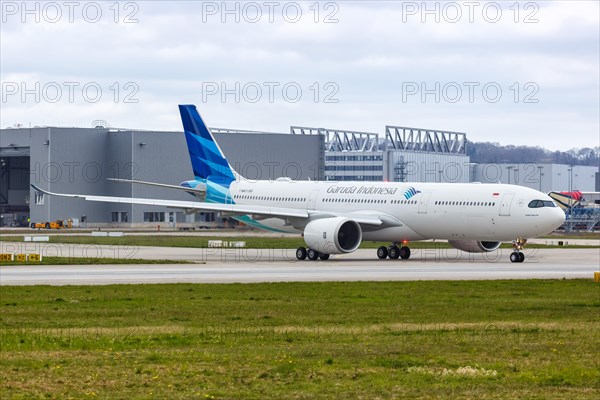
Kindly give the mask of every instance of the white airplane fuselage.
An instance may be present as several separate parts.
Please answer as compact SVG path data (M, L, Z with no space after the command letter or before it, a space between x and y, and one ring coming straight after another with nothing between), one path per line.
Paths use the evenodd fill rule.
M229 189L232 199L227 200L236 204L293 208L322 212L373 214L386 214L400 221L402 226L386 227L363 227L363 240L378 241L406 241L429 239L464 240L484 240L507 241L521 237L525 238L538 236L551 232L564 221L564 212L558 207L528 207L532 200L553 201L546 194L521 186L500 184L458 183L417 183L302 181L281 180L269 181L242 181L232 183ZM292 233L302 233L302 222L291 219L250 217L257 227Z

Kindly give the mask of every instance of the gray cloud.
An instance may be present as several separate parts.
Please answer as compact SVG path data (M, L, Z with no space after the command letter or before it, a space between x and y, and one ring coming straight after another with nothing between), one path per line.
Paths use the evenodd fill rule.
M424 24L419 13L407 16L407 7L423 2L344 2L320 3L319 21L334 10L337 23L314 23L313 2L301 3L303 16L298 23L289 23L277 12L272 23L268 22L265 8L260 22L234 21L231 14L223 24L220 15L203 15L203 9L222 2L135 2L137 23L121 23L128 10L120 9L119 23L114 23L109 2L100 4L104 15L97 23L90 23L76 13L73 24L64 17L57 23L22 21L20 16L2 14L0 72L2 83L24 83L30 88L50 82L98 83L103 97L97 102L86 101L79 92L72 103L64 95L54 104L43 98L37 104L29 94L23 103L19 94L3 98L0 123L3 127L15 124L89 126L92 119L106 119L114 125L150 129L179 129L176 103L197 103L210 125L286 132L292 123L382 132L386 124L429 127L467 132L472 140L547 146L552 149L598 145L599 118L599 10L597 2L527 2L539 7L534 16L539 22L526 24L521 21L532 11L520 2L519 23L514 22L513 2L502 3L502 19L492 24L476 11L473 24L464 16L455 24L441 18L437 24L429 14ZM242 95L238 103L233 95L203 96L202 90L212 81L229 89L255 83L263 89L261 100L254 104ZM437 102L435 94L406 96L405 89L413 83L431 89L449 87ZM290 81L303 89L298 103L286 101L280 89ZM480 89L489 82L501 88L503 96L496 102L487 101ZM327 82L336 84L335 103L324 103ZM125 103L123 97L132 93L123 87L132 81L139 89L132 98L138 103ZM278 82L273 103L268 100L267 82ZM464 91L459 101L453 104L453 81ZM465 2L439 2L439 9L457 5L465 12ZM469 102L467 82L477 82L474 100ZM536 85L535 95L525 86L528 82ZM538 103L524 102L528 94ZM281 2L279 9L291 3ZM480 1L480 8L490 3ZM120 98L115 102L116 88Z

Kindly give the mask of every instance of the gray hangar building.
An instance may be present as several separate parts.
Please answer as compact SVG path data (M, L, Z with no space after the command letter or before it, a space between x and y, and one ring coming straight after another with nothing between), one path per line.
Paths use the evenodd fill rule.
M72 219L75 225L91 227L111 225L128 227L144 223L160 224L167 226L182 223L200 224L215 222L215 213L185 214L183 210L163 207L117 203L92 202L76 199L42 196L30 187L30 182L52 192L181 200L194 201L193 197L185 192L134 184L112 182L106 178L132 179L177 185L181 182L194 179L183 132L129 130L100 127L87 128L35 127L0 130L0 208L3 226L24 226L31 222L40 222ZM324 138L320 135L293 135L212 128L219 145L234 168L248 179L274 179L285 176L294 179L322 180L324 168Z

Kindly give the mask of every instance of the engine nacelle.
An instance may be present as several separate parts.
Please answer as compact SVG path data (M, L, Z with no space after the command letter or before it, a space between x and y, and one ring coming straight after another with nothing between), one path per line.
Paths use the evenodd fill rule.
M484 241L472 241L452 240L448 240L449 244L453 247L460 250L467 252L474 253L479 253L495 251L499 248L501 244L500 242Z
M362 230L359 224L353 220L341 217L335 217L331 218L323 218L312 221L307 224L304 231L304 240L308 247L321 253L328 254L332 254L349 253L355 251L360 245L362 241Z

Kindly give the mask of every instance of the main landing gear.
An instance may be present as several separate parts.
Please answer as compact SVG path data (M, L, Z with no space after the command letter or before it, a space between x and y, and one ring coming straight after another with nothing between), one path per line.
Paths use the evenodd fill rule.
M301 247L296 250L296 256L298 260L304 260L308 258L309 260L314 261L320 259L324 261L328 260L330 256L329 254L321 253L315 250L309 248L309 249L303 248L305 247Z
M517 239L513 241L513 247L516 249L510 255L510 261L514 263L521 263L525 260L525 256L522 252L523 249L526 244L527 240L528 239L518 238Z
M400 258L404 260L409 259L411 254L410 248L406 246L398 247L398 243L393 243L389 246L382 246L377 249L377 255L379 259L384 259L388 257L391 259L396 259Z

